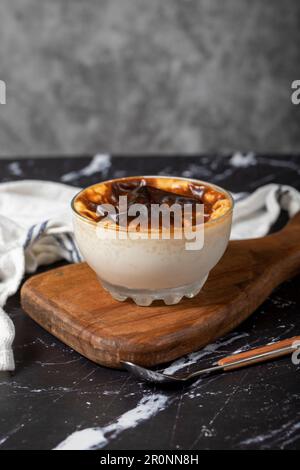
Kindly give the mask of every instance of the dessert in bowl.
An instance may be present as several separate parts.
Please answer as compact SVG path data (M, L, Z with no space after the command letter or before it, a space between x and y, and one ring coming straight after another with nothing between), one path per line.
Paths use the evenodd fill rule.
M207 279L209 272L221 258L227 246L231 229L233 202L231 195L223 189L215 185L201 181L187 178L156 176L143 176L121 178L102 182L82 190L72 201L74 231L76 240L83 257L96 274L104 288L117 300L123 301L127 298L133 299L137 305L147 306L157 299L163 300L168 305L179 303L183 296L191 298L198 294ZM163 203L167 208L175 204L180 208L190 207L189 218L184 215L176 225L175 216L171 212L169 231L165 231L163 216L157 218L158 225L152 224L150 207L158 206ZM187 245L186 226L190 226L193 234L197 230L202 231L201 245L198 249L191 248L191 242ZM137 224L130 211L137 203L146 208L146 224ZM119 202L121 196L126 196L127 206L124 211ZM115 208L110 212L109 207Z

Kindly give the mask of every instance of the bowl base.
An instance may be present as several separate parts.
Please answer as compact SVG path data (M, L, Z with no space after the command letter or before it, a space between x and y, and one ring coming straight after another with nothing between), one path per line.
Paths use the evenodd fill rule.
M128 298L133 300L138 306L150 306L154 300L162 300L167 305L174 305L180 302L183 297L192 298L198 294L208 278L208 274L195 283L174 288L170 288L158 290L151 290L129 289L125 287L113 285L101 279L99 279L104 289L108 291L114 299L123 302Z

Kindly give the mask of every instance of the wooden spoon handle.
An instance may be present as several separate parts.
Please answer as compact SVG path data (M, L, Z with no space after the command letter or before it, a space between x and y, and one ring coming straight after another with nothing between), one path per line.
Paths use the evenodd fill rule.
M296 336L291 338L280 341L261 347L252 349L248 351L241 353L234 354L226 357L218 361L218 366L224 366L224 369L231 370L252 364L262 362L282 356L287 355L300 348L300 336Z

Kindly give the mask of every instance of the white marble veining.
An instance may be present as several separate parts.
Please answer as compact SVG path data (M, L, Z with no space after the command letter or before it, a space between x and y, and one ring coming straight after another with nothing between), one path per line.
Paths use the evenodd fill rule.
M96 173L101 173L105 176L111 165L111 159L109 155L105 154L96 154L91 160L89 164L85 167L79 170L70 172L65 174L61 177L61 181L67 183L72 182L83 176L85 177L90 176Z
M19 162L11 162L13 163L9 163L8 166L9 173L13 176L22 176L23 174L23 172Z
M137 404L136 406L122 415L115 421L107 426L101 427L88 428L72 433L66 439L56 446L55 450L78 450L98 448L102 448L110 441L116 438L119 434L128 429L136 427L141 422L149 419L168 407L174 399L165 394L159 393L155 393L150 395L146 394ZM211 354L220 349L225 353L223 348L238 340L249 336L248 333L239 333L241 334L231 333L226 339L218 341L207 346L202 350L188 355L176 361L163 370L166 373L173 374L184 368L196 363L201 359ZM199 384L203 382L200 378L195 384ZM190 394L190 399L194 396Z
M109 440L115 439L120 433L128 429L134 428L143 421L147 420L165 408L168 398L167 396L161 393L154 393L143 397L134 408L124 413L112 423L106 426L102 427L87 428L79 431L76 431L69 436L54 449L57 450L88 450L97 448L98 449L103 447L107 444Z
M238 340L249 336L248 332L239 334L233 333L229 335L223 340L219 340L214 343L208 345L201 350L190 354L184 357L179 359L174 362L164 370L164 372L171 375L174 374L180 370L196 363L201 359L211 354L219 349L232 343Z
M256 165L257 161L254 153L251 152L244 154L240 152L237 152L233 154L233 155L229 161L229 162L233 167L242 168L246 168L250 166Z
M272 447L276 446L283 450L288 444L300 439L300 424L300 420L296 419L297 420L290 421L284 424L279 428L270 430L269 432L263 434L259 434L253 437L244 440L240 442L240 445L250 447L255 444L259 444L261 448L267 448L272 442Z

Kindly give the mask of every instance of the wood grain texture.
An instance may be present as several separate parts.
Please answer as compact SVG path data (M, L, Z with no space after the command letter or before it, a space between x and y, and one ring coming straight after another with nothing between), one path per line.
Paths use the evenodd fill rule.
M244 363L238 364L238 363L228 368L228 365L236 361L240 361L249 360L253 364L266 361L266 357L255 358L256 355L262 355L272 353L272 358L284 356L284 355L291 354L291 351L285 351L284 348L292 348L292 350L297 350L300 346L300 336L294 336L294 337L275 342L276 343L269 344L240 353L234 354L230 356L223 358L216 363L222 366L227 366L227 370L235 369L244 366Z
M139 307L129 300L122 303L116 301L102 288L93 272L85 263L64 266L32 277L26 281L21 290L21 300L24 310L39 324L59 339L96 363L112 367L120 367L120 361L125 360L148 366L166 362L202 347L233 329L250 315L266 298L277 285L300 272L300 213L298 213L283 230L275 234L258 239L229 242L228 248L219 264L211 271L209 278L201 292L193 299L186 299L174 306L166 306L158 302L149 307Z

